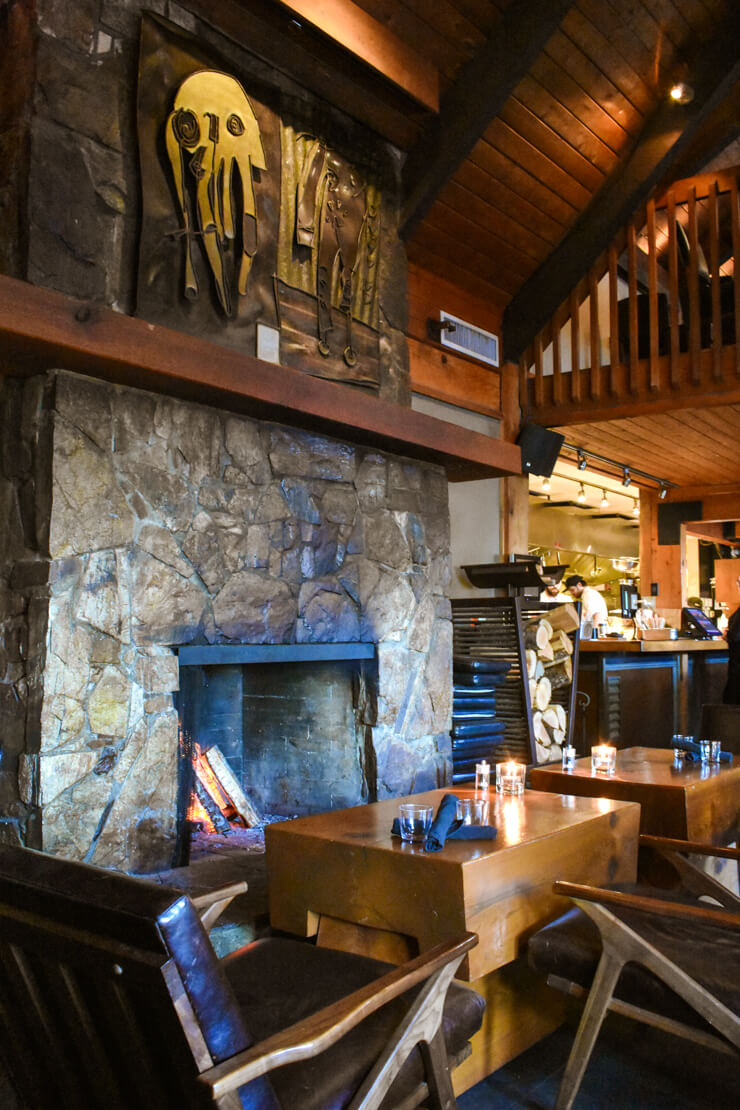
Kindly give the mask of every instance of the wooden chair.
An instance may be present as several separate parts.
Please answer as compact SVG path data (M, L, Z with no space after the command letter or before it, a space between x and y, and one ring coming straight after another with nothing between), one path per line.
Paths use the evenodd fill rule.
M478 940L472 933L446 943L399 967L283 938L259 940L219 962L193 903L178 890L25 849L0 848L0 1058L26 1110L142 1108L168 1110L214 1105L226 1110L313 1110L429 1107L454 1109L449 1063L465 1058L470 1037L480 1027L484 1004L478 993L452 981L457 965ZM200 908L213 918L221 892Z
M639 886L604 889L557 881L555 891L570 898L576 907L529 939L529 965L548 975L548 983L575 996L587 999L558 1094L556 1110L568 1110L572 1106L606 1013L611 1010L723 1052L740 1052L740 899L685 858L687 853L740 858L739 850L643 836L640 845L655 849L677 868L682 882L680 891L652 890ZM698 899L708 896L717 900L719 907Z

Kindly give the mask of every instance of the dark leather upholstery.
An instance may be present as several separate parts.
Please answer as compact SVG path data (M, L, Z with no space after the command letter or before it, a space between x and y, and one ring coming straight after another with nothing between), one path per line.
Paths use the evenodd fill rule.
M724 930L701 924L688 924L665 918L658 920L651 915L619 911L618 916L672 959L680 961L688 973L707 986L714 995L736 1010L740 1007L740 955L736 941ZM589 989L601 955L602 947L598 928L582 910L574 907L531 937L528 946L528 958L531 968L543 974L553 974ZM640 965L630 963L625 965L613 995L617 999L698 1027L707 1027L695 1011L660 980ZM617 889L666 898L666 891L626 884ZM670 895L675 900L695 904L695 898Z
M332 1003L388 971L390 967L382 962L286 939L272 938L258 941L221 961L232 989L253 1028L260 1028L260 1037L266 1037ZM414 993L389 1004L342 1039L338 1045L312 1060L274 1070L270 1078L284 1110L340 1110L345 1107L405 1013ZM445 1007L443 1027L448 1056L457 1054L480 1027L484 1009L483 998L469 988L452 983ZM394 1106L424 1080L419 1052L416 1048L391 1088L383 1105Z
M16 909L93 933L152 955L154 961L174 961L212 1058L217 1062L316 1011L385 973L389 965L298 941L273 939L257 942L219 962L192 902L179 891L117 873L24 849L0 847L0 900ZM243 1110L335 1110L346 1105L406 1011L408 1000L402 997L369 1018L331 1050L312 1061L280 1068L240 1089ZM449 1055L457 1055L481 1025L484 1006L481 996L453 983L445 1006L444 1033ZM423 1081L420 1053L416 1048L388 1095L389 1106Z

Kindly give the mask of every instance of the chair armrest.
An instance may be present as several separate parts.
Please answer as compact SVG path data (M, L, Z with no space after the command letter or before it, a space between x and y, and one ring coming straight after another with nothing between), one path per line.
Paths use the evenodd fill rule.
M467 952L479 942L476 934L466 933L454 939L439 945L418 957L398 967L327 1007L203 1072L197 1079L209 1088L213 1102L276 1067L310 1058L329 1048L355 1026L390 1001L439 972L451 963L459 964Z
M740 861L740 848L722 847L700 842L694 842L642 834L639 838L640 846L651 847L661 851L680 852L713 856L732 859Z
M705 924L740 929L740 913L733 913L704 904L689 905L641 895L631 894L557 880L553 887L554 892L576 900L589 901L620 909L633 910Z
M249 885L244 881L238 881L199 895L191 896L191 900L198 913L205 928L210 930L218 918L234 898L246 892Z

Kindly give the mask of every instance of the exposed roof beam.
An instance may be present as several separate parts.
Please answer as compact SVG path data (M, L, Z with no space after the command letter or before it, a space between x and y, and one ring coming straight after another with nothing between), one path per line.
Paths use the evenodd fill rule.
M436 69L383 25L350 0L278 0L281 4L292 12L298 19L311 24L427 108L436 113L439 109L439 75Z
M571 5L570 0L518 0L507 7L489 38L480 50L461 70L457 80L443 96L439 117L429 122L421 138L409 153L404 168L404 201L400 231L402 238L408 239L429 210L441 189L469 154L559 25L562 18Z
M524 285L506 308L502 326L505 359L516 361L532 339L551 318L568 293L584 275L617 233L646 201L656 187L667 184L669 175L712 114L733 89L740 76L737 42L740 38L740 7L734 4L712 39L700 45L689 69L696 96L690 104L682 106L664 99L646 123L636 146L620 170L611 176L576 222L568 235Z

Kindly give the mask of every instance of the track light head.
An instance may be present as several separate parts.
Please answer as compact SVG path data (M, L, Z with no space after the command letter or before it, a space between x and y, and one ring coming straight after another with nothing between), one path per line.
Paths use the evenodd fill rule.
M586 469L587 463L586 459L581 450L579 449L577 452L577 465L578 469L582 471Z
M660 500L665 500L667 493L667 487L662 483L660 483L660 487L659 491L658 496Z
M622 485L627 489L631 483L631 478L630 471L628 467L624 467L623 472L623 478Z

